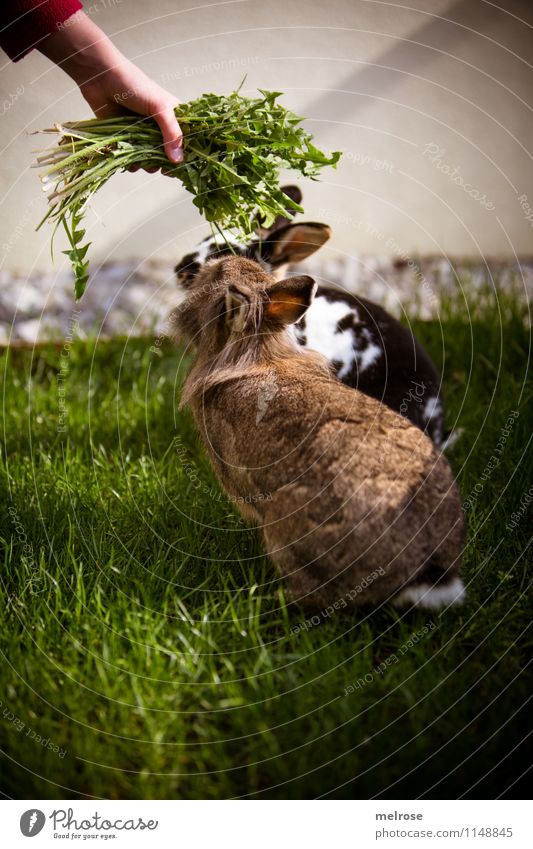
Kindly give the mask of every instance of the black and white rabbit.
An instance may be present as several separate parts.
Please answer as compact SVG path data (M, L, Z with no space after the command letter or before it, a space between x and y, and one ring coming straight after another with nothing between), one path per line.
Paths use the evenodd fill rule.
M379 400L408 419L425 432L439 449L445 448L444 412L438 373L431 359L410 330L375 303L337 288L319 283L315 297L303 318L291 327L290 331L299 344L323 354L333 365L336 376L347 385ZM178 281L186 289L192 285L196 276L208 261L232 254L256 261L268 272L278 277L287 265L300 262L315 252L330 238L331 230L326 224L313 222L291 223L279 217L269 230L258 228L258 235L245 244L239 244L228 234L207 237L175 266ZM283 190L297 202L301 202L301 191L295 186L288 186Z

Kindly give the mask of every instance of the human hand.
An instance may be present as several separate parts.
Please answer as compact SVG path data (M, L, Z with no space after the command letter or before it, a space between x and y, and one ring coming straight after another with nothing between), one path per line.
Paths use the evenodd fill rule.
M171 162L176 163L183 161L183 136L174 111L179 102L174 96L159 86L128 60L124 60L119 66L107 70L96 78L80 85L80 89L85 99L98 117L111 117L122 113L125 108L144 116L152 116L161 129L165 153Z
M178 102L174 96L162 88L120 53L107 36L81 11L69 18L64 26L44 41L39 48L45 55L61 67L76 81L85 99L98 117L112 117L128 109L141 115L153 117L161 129L165 153L172 163L183 162L183 136L174 112Z

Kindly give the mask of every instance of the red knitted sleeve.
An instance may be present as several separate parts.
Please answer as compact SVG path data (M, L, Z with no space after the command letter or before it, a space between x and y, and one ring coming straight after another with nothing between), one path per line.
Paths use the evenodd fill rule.
M82 9L82 4L77 0L2 0L0 8L0 46L13 61L17 61L38 45L44 39L56 31L76 12Z

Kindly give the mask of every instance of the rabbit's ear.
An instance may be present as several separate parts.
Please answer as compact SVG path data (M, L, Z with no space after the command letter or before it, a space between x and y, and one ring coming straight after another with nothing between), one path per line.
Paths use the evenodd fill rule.
M227 291L225 297L225 309L224 316L225 324L230 332L240 333L244 328L249 313L250 305L250 301L244 294L234 287L230 286Z
M267 228L263 227L260 215L256 215L256 220L258 224L258 230L264 240L268 235L281 228L291 223L290 218L280 215L277 216L272 224ZM282 186L281 191L296 204L300 205L302 200L302 193L299 187L295 185Z
M195 277L202 266L198 260L199 256L198 252L194 252L186 255L182 259L175 267L174 269L179 284L185 288L190 288L194 282Z
M317 285L313 279L306 275L292 277L272 284L266 290L267 298L264 308L264 319L271 325L279 327L295 323L302 317L312 302Z
M288 224L268 234L260 244L260 255L273 267L284 265L290 263L300 262L315 252L330 238L331 230L326 224L314 222L307 222L299 224Z

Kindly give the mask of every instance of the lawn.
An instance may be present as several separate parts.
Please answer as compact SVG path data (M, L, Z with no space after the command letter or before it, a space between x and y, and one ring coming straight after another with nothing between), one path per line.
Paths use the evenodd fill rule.
M526 503L531 482L532 389L528 377L530 339L526 311L512 295L488 290L448 300L439 322L414 321L416 332L443 370L448 425L456 423L465 432L450 453L465 504L470 534L464 569L469 601L459 610L401 613L391 608L323 616L305 626L305 616L285 603L282 589L254 530L245 525L221 491L201 449L188 411L178 410L179 389L187 367L180 350L147 339L75 342L67 349L54 346L1 352L2 424L0 535L2 541L0 737L3 793L14 798L311 798L520 797L529 760L526 736L531 717L530 636L530 520Z

